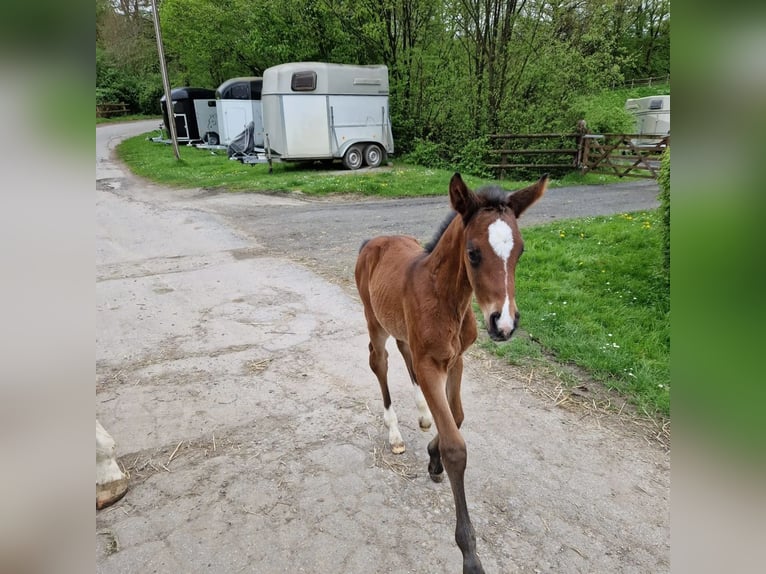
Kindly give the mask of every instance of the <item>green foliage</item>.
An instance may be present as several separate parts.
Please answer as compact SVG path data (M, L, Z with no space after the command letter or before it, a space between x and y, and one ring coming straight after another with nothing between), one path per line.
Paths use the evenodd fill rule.
M668 283L670 279L670 217L671 208L670 205L670 167L671 163L670 156L670 147L667 147L662 156L660 171L658 179L660 190L659 194L662 232L663 270Z
M135 88L134 80L127 75L114 61L111 55L105 51L96 47L96 103L102 103L119 102L128 103L132 98Z
M631 133L635 131L635 117L625 110L625 100L619 92L602 92L598 97L584 96L577 99L571 109L570 116L571 125L575 125L577 120L585 118L588 130L594 133Z
M469 174L484 178L491 178L493 175L492 171L486 167L490 156L489 153L490 147L488 138L484 136L467 141L452 157L452 165L458 171L463 174Z
M448 162L444 159L445 153L445 145L427 140L416 139L412 151L405 155L404 160L405 162L426 167L441 169L448 169Z
M416 139L412 150L404 156L404 161L411 164L440 169L446 169L487 179L492 178L494 173L486 166L488 161L490 149L488 138L485 136L469 140L453 151L449 146L428 140Z
M440 0L387 0L383 2L330 2L320 0L162 0L160 14L172 87L185 85L215 88L229 77L261 75L267 67L290 61L320 61L359 64L385 64L389 67L391 117L398 153L422 155L429 164L457 163L462 169L481 172L475 160L482 145L476 140L491 133L568 132L584 116L593 131L628 131L623 99L618 106L604 106L588 98L630 77L667 74L669 70L669 4L667 0L618 3L586 0L573 9L567 3L486 1L457 3ZM135 112L156 113L161 87L153 29L144 0L115 9L113 3L101 0L96 3L97 55L97 99L126 101ZM437 152L422 148L419 139L441 145Z

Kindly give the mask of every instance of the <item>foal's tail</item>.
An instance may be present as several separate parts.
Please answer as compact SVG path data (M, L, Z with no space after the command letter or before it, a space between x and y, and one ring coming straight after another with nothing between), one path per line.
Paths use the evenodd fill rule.
M370 240L371 239L367 239L363 241L359 249L359 253L360 253Z

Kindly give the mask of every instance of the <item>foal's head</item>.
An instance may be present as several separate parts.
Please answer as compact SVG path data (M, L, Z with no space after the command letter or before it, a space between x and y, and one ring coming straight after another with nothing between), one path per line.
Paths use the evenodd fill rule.
M519 315L515 299L515 267L524 249L523 242L516 220L525 210L542 196L548 184L547 174L533 185L510 194L495 187L490 187L475 193L468 189L459 174L455 174L450 181L449 193L452 206L462 218L464 226L465 248L463 255L468 277L483 315L490 337L496 341L507 341L517 327Z

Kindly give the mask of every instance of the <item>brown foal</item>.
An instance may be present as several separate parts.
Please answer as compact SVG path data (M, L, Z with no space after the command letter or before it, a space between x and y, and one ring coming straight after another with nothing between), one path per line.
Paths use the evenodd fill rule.
M389 336L395 337L415 389L421 429L428 429L433 418L438 432L428 445L430 478L438 483L445 468L452 488L456 510L456 541L463 555L463 572L473 574L485 572L476 551L475 533L469 517L464 489L464 475L467 458L466 444L459 430L464 418L460 394L464 352L477 338L476 320L471 309L471 297L475 295L490 337L498 342L509 339L517 326L519 317L515 299L515 267L523 250L523 243L516 219L545 192L548 182L547 175L531 186L509 194L496 187L490 187L475 193L468 189L458 173L450 180L449 197L454 211L432 243L424 250L415 238L406 236L381 236L365 242L360 251L355 270L356 284L362 300L369 333L369 363L379 382L384 402L384 420L389 429L389 442L394 454L405 450L388 390L386 342Z

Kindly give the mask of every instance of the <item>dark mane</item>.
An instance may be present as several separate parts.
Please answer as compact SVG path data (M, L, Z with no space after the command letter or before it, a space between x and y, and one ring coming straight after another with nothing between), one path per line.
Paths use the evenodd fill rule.
M488 186L478 190L476 194L479 201L479 209L490 210L501 210L508 206L508 192L497 186ZM426 253L431 253L434 249L450 224L457 214L454 210L443 221L431 240L424 247ZM463 222L467 224L470 219Z
M426 244L424 248L426 253L430 253L434 250L440 239L450 224L457 214L457 213L453 211L446 217L434 235L431 241Z

